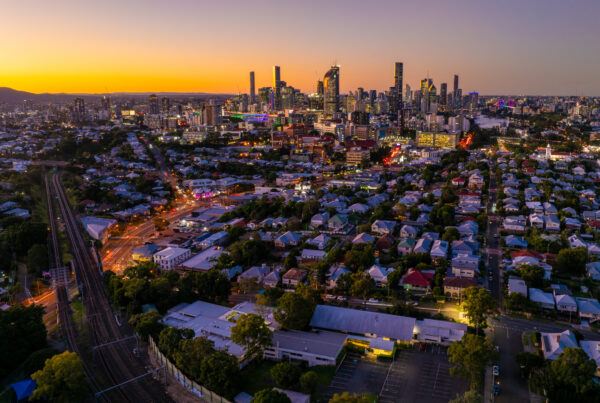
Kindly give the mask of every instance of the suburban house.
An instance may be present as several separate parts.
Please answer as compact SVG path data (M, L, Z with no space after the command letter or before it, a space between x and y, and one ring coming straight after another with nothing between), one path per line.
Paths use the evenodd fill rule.
M529 299L533 302L537 303L541 308L550 310L554 310L555 306L554 297L552 293L545 292L539 289L535 288L529 288Z
M402 276L400 283L405 289L422 293L429 293L432 287L434 271L432 270L419 270L412 268L407 271L407 273Z
M528 288L525 282L525 281L518 277L510 276L508 282L508 291L509 295L512 294L517 293L522 295L527 298L528 294Z
M300 260L305 263L321 261L326 258L326 252L322 250L304 249L301 251Z
M413 238L405 238L400 240L397 246L397 251L399 255L408 254L412 252L414 247L416 244L416 240ZM600 276L600 271L599 274Z
M556 309L561 312L572 313L577 312L577 303L575 299L571 296L567 294L554 294Z
M433 242L433 245L430 252L430 255L433 260L438 259L446 259L448 255L448 249L449 245L447 241L441 240L437 240Z
M185 261L191 257L191 250L186 248L168 247L164 249L157 252L153 255L153 261L163 270L170 270L175 268Z
M468 254L459 254L451 259L451 271L454 276L459 277L465 277L474 278L479 272L479 256L472 255Z
M386 285L388 280L387 278L389 274L393 271L393 269L384 267L376 264L371 266L367 272L370 277L374 280L376 286L380 287Z
M587 320L591 323L595 322L600 320L600 303L595 299L590 298L576 297L576 300L580 318Z
M293 246L297 246L300 242L303 236L299 233L291 231L287 231L275 239L274 244L276 247L282 249Z
M307 276L307 271L302 269L292 268L287 271L287 272L283 274L282 279L282 284L284 287L293 288L297 287L300 284L304 283Z
M477 282L472 278L466 277L462 277L446 276L443 283L444 289L444 293L447 297L456 299L460 299L467 288L476 286Z
M411 225L406 224L401 227L400 232L400 237L403 238L410 238L415 239L418 235L418 229Z
M393 234L395 228L397 224L397 222L396 221L386 220L375 220L371 226L371 231L375 233L380 235L389 234Z
M578 346L577 340L575 334L570 330L566 330L559 333L541 333L541 348L545 359L550 360L554 360L558 358L566 348L577 348Z

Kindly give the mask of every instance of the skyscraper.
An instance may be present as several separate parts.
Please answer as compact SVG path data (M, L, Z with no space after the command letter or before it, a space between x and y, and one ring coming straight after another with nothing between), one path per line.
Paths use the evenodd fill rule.
M444 107L447 103L447 83L441 83L440 90L440 99L439 101L440 105L444 105Z
M340 76L339 66L332 66L327 72L324 76L323 84L324 86L324 111L325 115L331 116L338 112L340 108L339 83L339 74Z
M455 108L460 108L461 104L462 93L459 89L459 76L455 74L454 76L453 89L453 102L452 107Z
M170 100L168 97L165 97L161 98L161 105L162 113L167 114L169 113L171 104L170 105Z
M401 129L404 127L403 101L403 62L395 62L395 71L394 82L396 102L395 109Z
M273 69L273 78L274 100L274 109L277 110L281 110L282 105L281 100L281 79L280 66L274 66Z
M74 99L74 106L73 110L74 114L74 117L76 121L81 122L85 120L86 116L85 102L83 98L78 97Z
M317 83L317 94L322 95L324 95L324 84L322 80L318 80Z
M255 75L254 71L251 71L250 74L250 103L253 104L256 102L255 85Z
M149 101L148 99L149 105L149 113L152 115L158 115L160 112L158 98L155 94L153 94L149 96Z

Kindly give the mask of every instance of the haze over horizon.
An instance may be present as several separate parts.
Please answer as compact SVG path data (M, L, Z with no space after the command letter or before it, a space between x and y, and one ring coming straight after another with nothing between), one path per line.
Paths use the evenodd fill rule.
M482 94L571 95L600 95L600 25L596 22L600 11L600 2L589 0L565 1L547 0L488 2L465 0L451 2L436 0L405 3L383 0L369 2L350 0L289 2L232 0L226 4L181 0L169 2L132 0L127 2L58 0L53 2L8 0L4 5L0 35L7 40L0 42L0 54L5 55L0 71L0 86L37 93L192 92L230 93L248 92L248 71L256 71L256 88L272 84L272 65L280 65L282 80L306 92L313 92L317 81L332 63L341 64L341 90L345 92L358 88L385 90L393 84L393 63L401 60L405 67L405 82L416 88L419 80L429 75L436 83L451 82L453 74L459 74L464 92L478 91Z

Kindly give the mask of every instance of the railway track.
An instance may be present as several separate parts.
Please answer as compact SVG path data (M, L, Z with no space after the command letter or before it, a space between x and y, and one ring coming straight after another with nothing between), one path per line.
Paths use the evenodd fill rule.
M150 375L144 376L148 372L142 361L134 355L133 351L121 341L129 336L117 322L106 294L101 273L96 262L92 256L84 238L77 218L72 210L58 174L52 174L51 194L55 194L71 247L76 277L81 290L86 313L86 317L93 343L96 348L95 356L97 357L105 379L110 383L103 388L111 390L96 396L108 401L155 402L170 401L160 386ZM121 386L117 386L135 378L139 379ZM100 386L95 390L97 394L103 390Z

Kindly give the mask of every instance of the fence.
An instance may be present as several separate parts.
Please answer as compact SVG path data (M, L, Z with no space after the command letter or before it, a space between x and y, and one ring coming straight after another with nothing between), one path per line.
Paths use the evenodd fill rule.
M167 373L174 377L182 386L196 396L209 403L231 403L230 401L211 391L196 382L191 380L184 374L165 356L161 353L153 339L149 336L149 352L157 361L159 366L164 365Z

